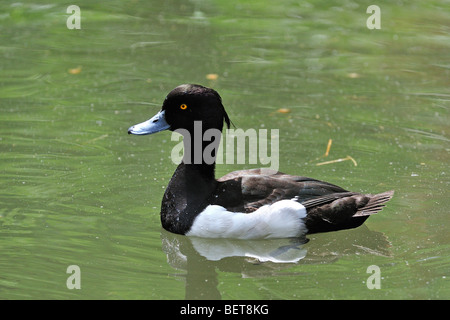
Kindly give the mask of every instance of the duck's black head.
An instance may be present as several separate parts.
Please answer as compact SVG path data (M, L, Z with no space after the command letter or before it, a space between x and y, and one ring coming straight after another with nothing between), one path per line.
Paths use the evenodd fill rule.
M222 130L224 120L228 128L230 127L230 120L222 104L220 95L214 90L200 85L190 84L185 84L177 87L170 92L164 101L161 111L149 120L133 126L128 129L128 133L140 135L150 134L165 130L169 130L174 131L178 129L184 129L192 133L194 129L194 122L201 121L203 131L214 128L215 129Z

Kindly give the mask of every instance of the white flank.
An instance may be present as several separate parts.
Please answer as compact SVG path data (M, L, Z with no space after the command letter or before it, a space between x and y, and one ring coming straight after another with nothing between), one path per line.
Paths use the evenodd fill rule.
M258 239L298 237L304 235L307 231L303 219L306 215L306 210L304 206L293 200L283 200L270 205L266 205L251 213L244 213L227 211L224 207L216 205L210 205L196 217L192 226L187 235L208 238Z

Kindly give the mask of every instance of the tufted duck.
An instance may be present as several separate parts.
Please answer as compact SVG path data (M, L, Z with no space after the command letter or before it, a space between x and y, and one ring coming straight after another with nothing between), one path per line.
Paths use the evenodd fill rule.
M168 94L160 111L153 118L128 128L128 134L145 135L165 130L178 131L184 135L184 160L179 164L166 189L161 206L161 225L168 231L184 235L214 238L227 238L250 239L300 237L307 234L340 230L358 227L371 215L381 210L386 202L392 198L394 192L390 191L374 195L350 192L336 185L306 177L294 176L262 169L245 170L232 172L216 180L214 174L216 162L194 157L210 146L211 142L195 139L186 139L186 135L195 135L195 131L201 129L202 136L208 129L222 131L223 121L230 128L230 120L222 104L220 96L215 90L198 85L186 84L177 87ZM210 139L218 146L220 136ZM213 161L216 155L212 149Z

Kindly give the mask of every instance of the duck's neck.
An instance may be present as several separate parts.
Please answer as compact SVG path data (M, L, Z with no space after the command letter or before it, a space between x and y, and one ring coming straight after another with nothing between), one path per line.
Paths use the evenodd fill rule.
M184 139L184 157L182 162L175 171L168 185L163 198L161 209L161 221L165 229L177 233L183 234L187 232L196 216L208 205L208 202L218 183L215 179L215 164L216 152L207 151L211 141L203 142L200 149L203 156L199 157L198 150L195 145ZM208 154L205 158L206 151L212 159L208 159ZM220 137L217 142L218 145Z
M215 163L222 133L220 129L202 129L200 121L199 124L194 126L194 132L185 130L180 132L183 136L184 155L182 163L186 165L186 168L194 172L199 172L207 178L214 179Z

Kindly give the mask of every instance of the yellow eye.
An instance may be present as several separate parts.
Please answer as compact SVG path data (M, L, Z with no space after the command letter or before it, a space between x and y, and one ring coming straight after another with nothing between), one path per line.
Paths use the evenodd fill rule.
M181 104L180 107L180 109L184 110L187 109L187 105L185 104Z

